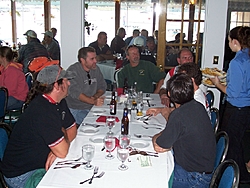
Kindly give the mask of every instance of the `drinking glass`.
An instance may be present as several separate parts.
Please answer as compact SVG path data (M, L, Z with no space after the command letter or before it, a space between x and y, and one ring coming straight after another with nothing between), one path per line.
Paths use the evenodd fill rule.
M118 168L118 169L123 171L128 169L128 166L124 164L124 163L128 157L129 155L129 149L127 148L121 148L117 147L117 155L118 159L122 161L122 163Z
M115 137L110 136L112 135L107 135L104 139L106 151L107 149L109 153L108 154L105 158L110 160L114 158L114 157L111 153L111 152L115 147Z
M121 148L127 148L130 144L130 137L131 139L130 135L120 135L119 138L119 144Z
M94 146L90 144L85 144L87 145L83 145L82 148L82 155L83 159L87 161L87 163L85 167L83 167L87 170L90 170L94 168L94 166L90 164L90 163L94 156L95 148Z
M113 135L114 133L113 134L112 129L115 125L115 117L113 116L107 116L106 121L106 125L109 129L109 133L108 131L107 135Z

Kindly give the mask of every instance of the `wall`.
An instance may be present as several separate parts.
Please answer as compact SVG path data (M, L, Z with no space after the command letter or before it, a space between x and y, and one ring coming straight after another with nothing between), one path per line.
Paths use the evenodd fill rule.
M77 61L77 54L79 49L83 46L84 46L84 15L85 11L84 6L85 3L84 0L71 0L73 1L65 0L60 0L60 4L61 28L61 64L64 69L67 69L69 66Z
M205 26L203 44L202 63L201 67L216 67L220 69L224 68L223 67L224 48L226 32L227 17L228 1L229 0L207 0L206 3L206 7ZM215 100L214 104L218 109L220 96L220 91L214 88L210 90L214 92L215 96ZM219 56L219 61L217 65L213 65L213 57L215 56Z

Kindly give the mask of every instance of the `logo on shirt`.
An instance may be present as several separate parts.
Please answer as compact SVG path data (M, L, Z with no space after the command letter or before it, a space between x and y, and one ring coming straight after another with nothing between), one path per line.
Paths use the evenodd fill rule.
M139 70L139 75L146 75L144 74L145 70Z

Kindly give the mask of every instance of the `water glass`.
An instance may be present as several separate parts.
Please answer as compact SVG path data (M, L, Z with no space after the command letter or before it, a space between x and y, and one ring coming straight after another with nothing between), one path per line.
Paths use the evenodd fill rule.
M107 135L113 135L114 133L113 134L112 129L115 125L115 119L117 119L113 116L107 116L106 121L106 125L109 129L109 133L108 131Z
M127 148L119 148L118 146L117 151L117 156L120 161L122 161L122 164L117 168L122 171L129 169L128 168L128 166L124 164L124 163L128 157L129 155L129 149Z
M125 148L129 147L130 143L130 140L131 136L129 135L120 135L119 138L119 144L121 148Z
M87 161L87 163L85 167L83 167L87 170L90 170L94 168L94 166L89 163L92 161L92 160L94 156L95 148L94 146L90 144L85 144L87 145L82 146L82 155L83 159Z
M111 136L112 135L107 135L104 139L104 140L106 151L107 149L109 153L108 154L105 158L110 160L114 158L114 157L111 153L111 152L115 147L115 137Z

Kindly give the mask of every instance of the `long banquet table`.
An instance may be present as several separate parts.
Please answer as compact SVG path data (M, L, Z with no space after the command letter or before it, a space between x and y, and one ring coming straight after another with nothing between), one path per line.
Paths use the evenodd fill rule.
M100 69L101 73L102 72L104 79L109 80L112 82L114 82L114 77L116 69L116 63L115 65L114 61L110 60L107 60L99 62L98 61L97 65Z
M101 115L109 115L109 104L111 96L110 93L106 93L105 104L101 107L94 106L88 115L84 120L83 123L99 124L101 126L97 128L85 125L81 125L78 129L76 139L71 144L68 155L65 159L61 159L57 158L39 184L37 188L57 188L62 187L69 188L86 187L99 188L103 187L114 188L121 187L119 188L138 187L168 187L168 182L172 173L174 165L173 157L171 152L160 153L158 157L149 156L152 166L146 167L141 167L138 158L140 155L129 156L129 160L124 163L128 166L128 170L124 171L120 171L118 167L121 163L116 156L116 149L111 153L116 157L111 160L104 159L108 152L102 151L103 143L94 143L96 139L100 138L102 139L108 131L108 127L105 127L105 123L96 122L96 119ZM158 129L165 127L166 122L162 115L158 115L150 118L147 125L135 117L131 116L131 121L129 125L129 133L131 136L131 146L138 144L143 148L136 148L143 151L149 151L154 152L151 139L146 137L140 139L135 137L133 133L149 135L152 136L162 130ZM82 156L81 147L86 144L91 144L95 146L95 154L91 164L99 167L99 173L103 171L105 172L104 177L94 179L92 184L85 183L81 185L78 183L91 177L93 173L93 170L85 170L83 165L75 169L69 168L53 169L58 161L62 161L70 159L76 159ZM122 117L124 105L118 102L116 115L120 121L116 122L115 126L112 130L117 138L119 137ZM149 98L144 94L144 107L144 114L148 107L147 99L152 106L162 106L160 103L159 96L151 93ZM80 162L85 162L82 158ZM146 129L142 127L146 125Z

